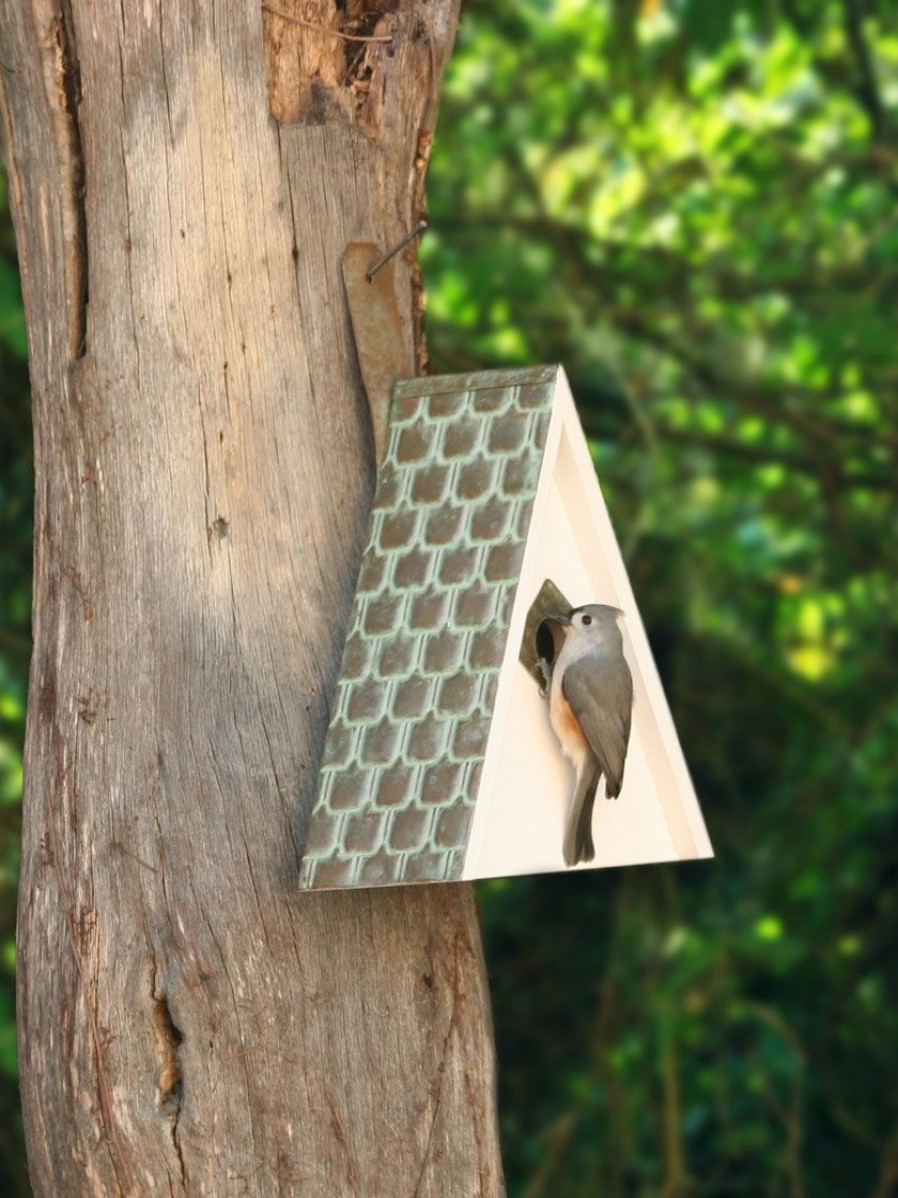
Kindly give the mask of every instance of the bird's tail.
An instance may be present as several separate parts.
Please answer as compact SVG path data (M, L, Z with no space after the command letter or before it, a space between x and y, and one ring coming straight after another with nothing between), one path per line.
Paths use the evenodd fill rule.
M595 855L592 833L592 817L595 797L601 774L601 767L597 760L590 755L579 771L576 789L565 833L563 845L563 855L565 864L569 867L581 862L591 861Z

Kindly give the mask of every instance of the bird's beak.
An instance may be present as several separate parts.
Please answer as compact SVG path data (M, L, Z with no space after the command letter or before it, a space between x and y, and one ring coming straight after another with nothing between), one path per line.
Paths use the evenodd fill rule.
M544 618L553 621L562 626L567 627L571 625L571 618L569 614L557 613L551 613Z

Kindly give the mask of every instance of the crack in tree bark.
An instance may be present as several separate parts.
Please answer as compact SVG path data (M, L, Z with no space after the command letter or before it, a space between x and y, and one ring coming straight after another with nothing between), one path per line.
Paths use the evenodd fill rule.
M70 360L76 360L86 353L86 320L88 289L88 276L84 166L79 119L81 96L80 74L69 0L52 0L33 4L37 27L43 30L42 45L44 82L53 118L54 135L58 157L64 247L63 268L67 318L67 349Z
M159 987L157 960L153 957L151 993L153 1002L153 1016L158 1066L156 1081L160 1111L169 1119L172 1144L177 1158L182 1186L186 1186L186 1170L179 1134L179 1123L183 1101L183 1078L180 1051L184 1036L173 1020L167 996Z

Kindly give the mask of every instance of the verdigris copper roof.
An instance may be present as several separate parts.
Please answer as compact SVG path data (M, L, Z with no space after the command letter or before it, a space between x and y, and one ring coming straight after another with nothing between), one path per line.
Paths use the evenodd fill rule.
M322 888L459 879L465 850L551 414L558 367L542 368L414 379L398 383L394 391L386 453L378 477L367 546L364 553L321 770L318 799L309 826L301 872L303 887Z

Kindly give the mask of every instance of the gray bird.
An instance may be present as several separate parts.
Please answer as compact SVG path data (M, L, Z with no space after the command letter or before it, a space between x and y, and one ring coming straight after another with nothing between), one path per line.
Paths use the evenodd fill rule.
M591 604L545 618L537 633L537 647L547 684L551 724L567 757L573 762L576 772L575 791L563 843L563 856L567 867L593 859L592 814L598 783L604 774L606 799L616 798L620 793L630 732L633 697L632 675L623 654L622 636L617 624L621 609L599 604Z

